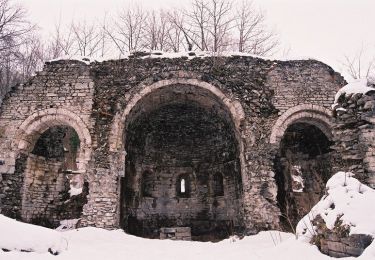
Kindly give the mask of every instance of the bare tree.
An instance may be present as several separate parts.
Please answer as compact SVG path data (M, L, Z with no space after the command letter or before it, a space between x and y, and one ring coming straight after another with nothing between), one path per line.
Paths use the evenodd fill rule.
M167 32L166 47L166 51L177 52L179 52L183 46L184 33L183 32L177 25L173 23L169 23L169 28ZM189 46L190 46L188 43L188 47L184 49L187 50L189 50Z
M110 30L106 27L106 31L109 37L113 42L121 53L121 54L125 54L125 51L130 51L128 52L136 51L144 47L143 39L145 28L145 20L147 19L148 13L143 10L141 6L132 6L127 9L120 12L114 24L114 30Z
M258 55L269 55L273 53L279 44L277 36L273 31L268 30L265 24L266 17L262 11L256 9L252 1L244 0L236 11L236 24L235 28L236 34L236 43L238 51L242 52L246 52Z
M211 51L218 52L225 49L229 46L230 38L230 31L232 28L232 23L234 20L233 14L231 13L232 9L232 3L226 0L210 0L206 5L207 10L209 16L208 31L212 39L212 44Z
M25 43L27 36L36 28L26 20L26 10L20 6L12 4L10 0L0 0L0 100L10 87L21 80L18 64L21 45Z
M179 30L178 36L180 37L182 33L188 46L187 50L191 50L195 47L202 51L212 51L217 52L229 46L230 38L231 40L230 32L234 18L232 12L232 5L230 1L226 0L192 0L190 7L180 12L169 13L169 18L174 27Z
M341 63L343 66L346 73L347 73L354 79L366 78L374 80L375 78L375 57L374 53L373 56L369 55L363 44L362 45L360 49L356 54L352 56L344 55L344 59Z
M37 71L42 69L45 59L45 53L43 43L41 42L41 38L39 34L34 34L29 36L29 37L21 47L17 54L17 58L19 70L18 70L21 75L23 81L31 76Z
M146 20L147 25L146 25L144 33L145 35L145 47L151 50L157 50L159 47L159 34L160 28L163 24L159 23L159 18L158 14L154 11L152 11L149 15L147 21Z
M16 47L22 44L26 34L34 30L36 28L30 24L26 19L26 10L20 6L14 5L10 3L10 0L0 0L0 51L8 50L10 48Z
M85 20L81 22L73 22L71 26L74 38L75 48L75 54L82 56L97 56L101 48L104 35L99 27L94 23L89 23Z
M185 10L182 14L187 17L186 23L182 24L182 27L185 32L187 37L202 51L208 51L208 47L209 37L207 29L209 25L209 12L207 6L207 0L192 0L191 9Z
M179 40L180 36L180 30L174 25L169 16L170 14L163 10L157 11L159 12L152 11L149 13L144 32L144 48L151 50L171 51L175 51L181 46L176 46L176 44L180 45L181 41Z
M169 40L168 41L173 50L176 52L180 51L181 45L183 46L185 50L190 51L193 49L193 45L194 45L193 41L191 39L190 32L190 28L187 26L186 17L179 12L175 11L173 12L169 12L167 13L168 19L171 25L171 29L168 36ZM186 44L187 45L183 44L183 43L185 39Z
M55 24L55 29L50 39L46 48L46 58L49 59L54 59L63 56L73 56L74 49L74 46L75 42L73 29L72 24L74 23L71 23L69 27L68 26L66 30L63 30L61 23L61 18L57 24Z
M277 34L267 28L265 15L260 11L256 9L251 1L243 0L239 6L232 0L192 0L190 7L180 12L175 12L169 15L171 22L184 36L188 45L190 45L189 49L197 49L203 51L208 51L219 52L225 50L231 50L235 49L241 52L247 52L258 55L272 54L276 49L279 44ZM233 6L238 6L237 10Z

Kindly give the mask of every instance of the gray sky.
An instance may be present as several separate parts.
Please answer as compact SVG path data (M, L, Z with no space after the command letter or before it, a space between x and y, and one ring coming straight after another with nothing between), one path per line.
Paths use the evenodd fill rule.
M364 45L367 50L368 56L375 56L375 0L254 0L254 3L266 12L269 26L276 29L279 34L283 45L282 49L290 47L290 57L308 57L315 58L327 63L340 71L341 67L339 62L344 54L353 55ZM114 14L120 9L132 1L126 0L16 0L28 8L30 18L42 28L44 35L48 35L61 15L63 21L69 21L73 18L77 20L81 18L94 19L103 17L105 13ZM188 4L190 0L139 0L132 3L142 3L143 6L156 9L178 7Z

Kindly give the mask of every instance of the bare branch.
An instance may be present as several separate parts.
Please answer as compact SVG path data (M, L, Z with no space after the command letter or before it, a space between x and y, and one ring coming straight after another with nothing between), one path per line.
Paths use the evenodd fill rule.
M238 9L237 7L236 14L235 28L236 34L236 43L238 51L242 52L246 52L258 55L271 55L275 50L279 44L278 38L275 32L268 30L265 24L266 17L262 11L256 9L252 1L243 0Z
M340 61L341 65L343 66L344 70L347 74L354 79L367 78L367 79L374 78L375 78L375 55L371 57L368 53L368 52L364 45L362 44L361 48L359 50L356 54L352 56L344 55L343 57L343 61Z

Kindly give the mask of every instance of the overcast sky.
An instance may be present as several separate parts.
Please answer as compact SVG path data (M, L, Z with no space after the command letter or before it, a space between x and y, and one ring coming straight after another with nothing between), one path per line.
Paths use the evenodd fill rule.
M353 55L364 45L367 50L369 56L375 56L375 0L254 0L254 3L266 12L269 26L276 29L280 36L284 48L290 47L290 56L297 57L312 57L327 63L336 69L341 70L339 60L341 60L344 54ZM69 21L73 18L77 20L81 18L94 19L103 17L105 13L114 14L120 9L132 1L126 0L17 0L28 9L30 18L42 28L44 35L48 35L53 29L54 24L58 21L61 15L63 21ZM132 3L140 3L149 8L169 8L178 7L188 4L191 0L139 0Z

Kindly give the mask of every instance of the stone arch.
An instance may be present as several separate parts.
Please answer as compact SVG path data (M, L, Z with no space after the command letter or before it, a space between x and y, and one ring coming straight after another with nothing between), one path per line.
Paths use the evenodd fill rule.
M196 79L178 78L177 79L163 80L150 85L144 84L140 85L137 93L127 100L127 105L124 110L115 116L109 138L109 146L112 171L124 176L119 188L121 192L119 198L120 204L118 220L120 225L128 232L132 232L130 225L144 227L138 231L134 229L134 234L141 235L144 230L151 236L148 231L155 228L149 224L150 220L142 215L139 219L136 217L142 206L148 203L147 198L143 201L139 195L139 175L143 166L140 160L133 164L136 152L133 147L134 140L143 140L140 135L133 139L134 133L143 133L141 128L133 128L134 125L143 124L142 118L151 114L155 117L148 118L145 122L153 122L152 119L163 113L167 110L172 113L171 122L175 123L175 118L179 118L173 109L179 106L186 108L193 106L200 107L195 111L200 119L201 111L205 110L204 115L212 115L206 111L217 112L216 116L227 123L224 128L231 130L231 135L228 139L235 149L231 154L220 153L223 159L228 156L230 164L226 170L237 167L233 174L236 176L231 184L231 189L237 188L237 181L240 188L235 191L239 193L233 200L242 200L242 185L246 180L244 164L241 125L246 116L240 103L225 94L216 86ZM171 201L170 205L174 205L176 198L169 195L178 193L178 189L173 191L168 187L164 194L165 198L160 198L160 192L156 191L153 202L155 214L149 215L157 216L160 208L161 219L166 218L167 225L175 225L176 220L169 210L161 209L161 199L167 199ZM172 175L173 181L178 174L189 171L192 175L197 168L191 165L172 164L170 172L160 163L160 167L147 160L145 167L152 167L159 176ZM187 187L198 185L203 186L204 178L200 177L190 183L190 177L185 179ZM180 194L184 205L196 200L197 194L192 197L188 196L190 189L188 188L186 198ZM194 208L194 214L185 220L178 220L185 225L190 225L192 220L198 223ZM224 217L217 220L221 227L228 220ZM197 172L201 177L205 172L200 167ZM239 219L242 215L233 210L230 214L236 214ZM228 210L235 204L233 203L223 210ZM219 162L215 167L225 167ZM173 186L179 187L178 179ZM164 189L165 184L157 184ZM137 206L132 202L138 200ZM224 201L227 198L216 198ZM217 119L210 119L212 123ZM243 223L236 219L236 223ZM191 110L186 110L188 115ZM132 198L127 200L122 197ZM154 224L158 226L159 221ZM125 166L127 171L125 175ZM149 128L141 126L145 129Z
M90 133L87 126L79 116L69 110L58 108L60 109L48 109L36 112L24 120L17 129L12 145L12 149L16 154L15 159L19 153L30 153L41 134L51 127L59 125L64 125L72 127L77 133L81 143L77 158L77 163L78 171L86 172L87 164L90 159L92 142Z
M313 125L320 129L329 139L333 138L331 130L332 128L331 115L331 111L328 109L317 105L309 104L302 104L289 109L280 116L273 127L271 132L270 141L271 144L278 144L283 136L286 130L291 124L296 123L305 123Z
M290 230L290 221L294 226L301 216L305 215L320 198L324 190L325 183L332 174L334 158L330 148L333 138L331 116L330 110L317 105L303 104L289 109L276 121L271 134L270 143L277 146L277 153L274 158L274 164L275 178L278 188L277 198L281 213L280 222L283 229Z
M111 132L109 139L109 148L111 152L116 152L122 150L124 147L123 139L123 135L125 128L125 122L128 116L131 111L142 98L158 89L171 85L181 84L190 85L197 87L202 88L209 91L214 95L218 97L227 108L231 115L232 119L238 133L242 122L245 117L244 111L241 105L238 101L231 99L224 94L220 89L209 83L195 79L175 78L177 79L173 79L163 80L159 81L150 85L142 84L141 89L128 103L124 111L116 115L113 121Z

